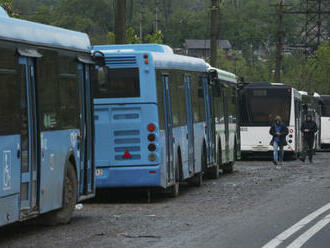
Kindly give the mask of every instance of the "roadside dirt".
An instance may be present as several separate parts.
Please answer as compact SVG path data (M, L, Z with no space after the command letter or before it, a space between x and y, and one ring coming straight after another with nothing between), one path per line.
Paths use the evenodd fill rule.
M144 191L128 190L115 190L99 192L96 199L88 203L84 203L83 209L76 211L71 224L63 226L49 227L41 226L32 221L11 225L0 229L0 248L7 248L58 247L65 248L78 247L135 248L156 246L160 241L163 245L169 239L188 233L197 233L203 226L210 225L214 221L248 208L252 208L263 201L269 192L285 185L319 180L328 176L323 173L328 166L329 153L318 153L313 164L304 164L299 161L288 161L280 169L276 169L270 161L260 160L241 161L237 163L233 174L223 175L217 180L205 180L203 187L197 188L182 184L180 196L174 199L156 192L152 193L152 203L147 203L147 196Z

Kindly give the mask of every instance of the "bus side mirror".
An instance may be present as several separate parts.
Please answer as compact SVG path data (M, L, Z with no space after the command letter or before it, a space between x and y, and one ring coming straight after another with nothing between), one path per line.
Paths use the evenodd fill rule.
M102 66L100 67L105 66L105 60L104 53L103 53L100 51L94 51L92 54L93 60L95 61L96 65L100 66Z

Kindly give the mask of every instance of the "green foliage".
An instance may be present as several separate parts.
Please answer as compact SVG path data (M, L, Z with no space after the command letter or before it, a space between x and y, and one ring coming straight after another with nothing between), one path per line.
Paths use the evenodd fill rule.
M15 0L0 0L0 6L4 8L7 12L9 16L14 17L18 17L18 15L14 10L13 5L13 1Z
M141 43L141 42L135 31L132 27L129 27L126 32L126 40L128 44L136 44ZM107 38L107 44L115 44L115 34L113 32L109 32Z
M272 5L277 4L279 0L222 0L219 19L219 39L230 40L234 50L228 53L220 49L218 57L218 68L233 72L245 78L246 81L274 81L275 56L274 45L276 41L277 21L276 9ZM210 0L127 0L127 43L164 43L174 48L183 47L185 39L209 39L210 34ZM5 7L10 15L19 14L21 18L80 31L88 33L93 44L114 44L114 0L27 0L12 0L0 0L0 4ZM328 42L319 47L315 57L306 59L302 53L284 54L281 76L282 82L310 92L315 91L322 93L330 93L330 46ZM283 20L284 34L284 43L289 44L296 42L297 34L302 30L304 23L302 15L285 15ZM286 4L296 4L301 0L286 0ZM256 55L257 50L265 51L262 55ZM159 3L156 20L156 2Z
M152 34L147 34L145 38L145 42L148 43L153 43L162 44L163 42L163 36L161 32L162 31L158 31Z
M134 29L135 28L130 27L127 29L126 36L126 42L130 44L136 44L141 43L141 41L139 37L137 35Z

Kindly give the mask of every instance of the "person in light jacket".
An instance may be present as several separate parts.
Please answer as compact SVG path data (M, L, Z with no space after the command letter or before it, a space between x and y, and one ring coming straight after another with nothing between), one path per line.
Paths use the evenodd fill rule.
M278 163L282 164L284 155L283 147L287 145L286 137L288 134L288 129L284 122L283 123L280 116L276 116L276 117L270 128L269 133L273 136L270 144L273 146L273 151L274 149L273 156L273 162L276 166Z

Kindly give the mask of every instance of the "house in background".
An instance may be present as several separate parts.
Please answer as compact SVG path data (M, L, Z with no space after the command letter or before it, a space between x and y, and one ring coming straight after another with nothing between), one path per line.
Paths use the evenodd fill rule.
M185 53L186 55L205 59L210 57L210 40L209 40L208 40L186 39L184 45L185 49ZM232 49L232 47L231 43L227 40L218 40L217 43L217 47L224 50L228 52Z

